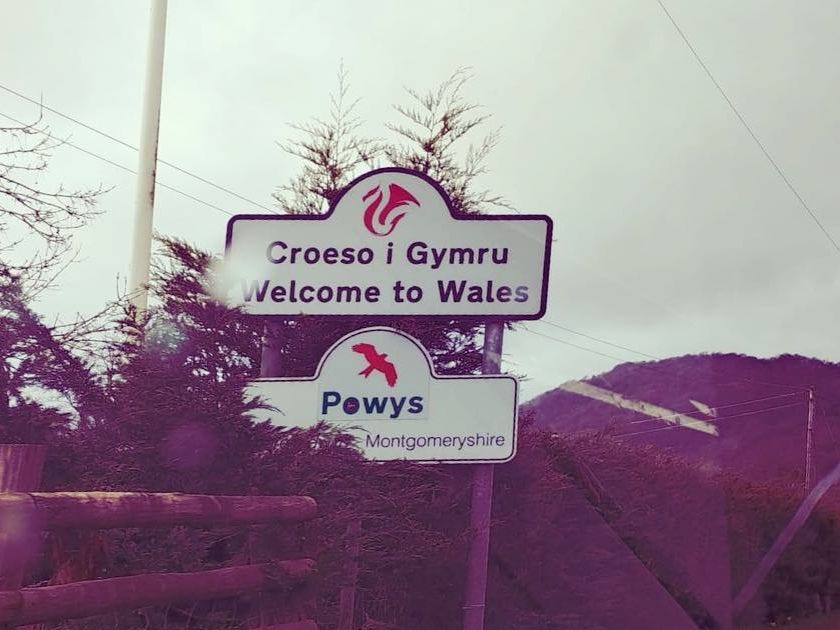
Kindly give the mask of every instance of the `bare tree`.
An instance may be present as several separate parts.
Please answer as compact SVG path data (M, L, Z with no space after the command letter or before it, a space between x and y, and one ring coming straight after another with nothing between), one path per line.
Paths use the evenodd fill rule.
M503 198L478 187L478 180L485 172L485 161L500 137L497 129L482 134L490 117L464 97L464 88L472 76L466 69L457 70L438 87L425 93L406 88L409 104L394 106L401 121L384 125L391 137L385 140L364 135L361 121L356 113L358 100L350 100L347 71L341 66L338 75L338 88L330 97L329 117L291 126L300 136L279 146L301 160L301 172L288 183L278 188L275 198L282 210L291 214L319 214L325 212L337 194L363 171L382 166L395 166L415 169L439 181L450 195L455 211L476 214L497 206L513 209ZM420 338L434 359L438 370L452 374L476 372L480 365L481 357L477 322L444 318L401 318L361 317L323 318L312 317L273 326L274 343L285 348L284 368L294 373L309 374L312 366L328 344L345 332L367 325L389 323Z
M34 123L0 127L0 433L5 441L40 441L69 424L72 411L81 424L87 422L101 398L88 359L96 354L92 345L94 337L108 333L107 317L111 304L100 313L60 325L48 325L31 307L32 299L51 284L74 258L73 234L98 213L95 204L103 189L71 189L48 183L48 168L53 152L65 143L53 136L40 117ZM60 398L62 411L43 401Z
M67 189L61 185L49 185L42 182L54 151L62 145L63 141L54 137L40 117L33 123L0 128L0 275L19 280L29 299L54 281L56 276L73 258L73 232L84 226L98 213L95 202L104 189Z

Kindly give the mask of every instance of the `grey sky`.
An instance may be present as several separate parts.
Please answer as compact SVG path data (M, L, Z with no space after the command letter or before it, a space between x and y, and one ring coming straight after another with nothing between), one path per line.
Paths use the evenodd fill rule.
M555 245L548 320L658 356L707 351L733 351L766 357L789 351L840 361L835 321L840 305L839 256L786 188L705 75L654 0L583 2L209 2L170 0L160 147L161 157L269 206L272 190L296 172L299 165L274 143L289 136L286 124L324 113L340 60L344 61L370 132L383 133L380 122L396 119L390 105L403 99L403 87L432 88L460 66L472 66L475 75L466 95L484 106L504 132L484 183L526 212L546 212L555 218ZM830 232L840 241L836 168L840 161L840 68L836 62L836 42L840 40L840 2L690 1L669 0L666 5L744 116ZM0 22L0 82L136 145L138 141L149 5L114 1L68 3L6 0ZM51 176L73 187L102 184L115 187L100 203L105 214L79 236L83 258L38 305L49 316L91 311L116 294L116 274L127 274L134 178L112 166L66 148L55 157ZM507 337L508 365L533 377L523 391L526 398L566 380L606 370L617 362L522 331ZM156 207L155 228L220 252L227 216L162 189ZM54 132L133 169L135 153L48 114ZM244 203L162 166L159 179L234 213L256 210ZM627 359L639 357L533 322L528 328ZM0 112L31 120L36 108L0 90Z

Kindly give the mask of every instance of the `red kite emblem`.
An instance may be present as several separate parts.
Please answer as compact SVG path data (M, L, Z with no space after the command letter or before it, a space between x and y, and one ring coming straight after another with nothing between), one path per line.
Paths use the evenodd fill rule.
M380 354L377 350L374 345L367 343L359 343L352 346L353 351L363 355L368 362L368 366L363 370L358 373L367 379L372 372L377 371L383 374L389 387L394 387L398 378L397 372L394 364L387 360L387 354Z

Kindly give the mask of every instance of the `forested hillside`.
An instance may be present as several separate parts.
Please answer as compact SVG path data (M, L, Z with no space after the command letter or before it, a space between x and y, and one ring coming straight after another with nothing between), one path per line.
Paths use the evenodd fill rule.
M685 428L668 428L668 423L575 394L559 388L543 394L524 405L535 413L536 425L565 435L583 431L605 431L630 444L650 444L696 460L710 466L736 470L757 478L781 478L791 481L802 479L805 459L805 433L808 415L807 388L813 385L815 394L814 439L814 460L817 474L832 468L840 455L840 365L792 355L761 359L732 354L710 354L679 357L656 362L623 364L607 373L590 378L587 382L634 400L654 404L714 424L720 435L715 436ZM692 404L693 399L712 409L712 414L705 413Z

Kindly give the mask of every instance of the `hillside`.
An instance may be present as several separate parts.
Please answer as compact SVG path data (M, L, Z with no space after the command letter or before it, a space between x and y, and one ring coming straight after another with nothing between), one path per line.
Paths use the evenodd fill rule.
M817 474L825 472L840 458L840 388L840 365L794 355L784 355L768 360L733 354L686 355L656 362L622 364L609 372L584 380L589 384L620 394L624 397L657 405L716 425L720 435L714 436L686 428L669 428L663 420L650 420L640 413L620 408L558 388L545 393L525 404L524 409L534 411L536 426L565 434L603 430L633 444L651 444L715 468L719 466L759 477L782 477L792 482L802 479L804 469L805 431L807 416L807 386L815 387L814 460ZM714 409L716 417L704 416L691 402L698 401Z

